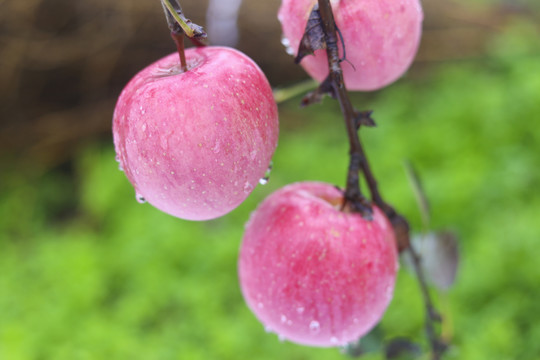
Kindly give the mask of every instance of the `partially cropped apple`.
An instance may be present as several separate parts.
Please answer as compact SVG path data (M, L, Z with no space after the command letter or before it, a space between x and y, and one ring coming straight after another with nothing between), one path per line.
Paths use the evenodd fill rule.
M346 61L341 63L345 84L349 90L358 90L367 91L379 89L395 81L408 69L414 58L420 41L423 12L419 0L330 0L336 24L342 35L345 46ZM284 41L296 56L311 10L318 0L283 0L278 15L282 26ZM316 50L314 56L306 56L300 63L309 75L320 83L328 76L328 64L325 50ZM343 57L343 47L339 44L340 54Z
M392 298L398 265L397 247L392 226L383 213L375 206L373 221L366 220L359 214L340 210L344 194L332 185L315 182L304 182L289 185L275 192L260 204L247 223L239 257L239 276L242 293L249 307L266 328L277 333L281 338L305 345L327 347L344 345L361 337L378 323Z
M266 172L277 144L278 136L278 114L271 88L263 72L250 58L234 49L222 47L189 48L186 52L188 70L182 72L178 54L172 54L163 58L141 71L129 82L120 95L114 112L113 125L114 142L118 161L134 188L139 199L143 198L158 209L180 218L192 220L205 220L222 216L237 207L251 192Z

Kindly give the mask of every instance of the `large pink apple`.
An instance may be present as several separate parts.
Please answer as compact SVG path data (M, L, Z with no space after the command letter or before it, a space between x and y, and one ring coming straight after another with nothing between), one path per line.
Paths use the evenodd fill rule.
M278 136L278 112L269 83L261 70L250 58L234 49L222 47L202 47L185 51L189 70L182 72L179 63L179 56L175 53L161 59L138 73L127 85L120 95L114 113L113 126L114 142L118 160L139 197L144 199L160 210L183 219L204 220L219 217L231 211L246 198L266 172L277 144Z
M367 91L379 89L395 81L408 69L414 58L420 41L423 16L420 0L330 0L336 23L343 37L347 60L341 63L346 87L350 90L360 90ZM278 15L282 26L284 41L296 55L311 11L317 0L283 0ZM307 56L300 62L306 72L316 80L322 82L328 75L328 63L325 50L316 50L314 56ZM343 56L343 50L340 44L340 55Z
M266 328L277 333L280 337L301 344L313 346L339 346L355 340L365 334L380 320L392 297L398 266L397 248L392 226L380 210L374 206L374 217L372 221L365 220L360 214L340 211L343 193L330 184L314 182L304 182L289 185L275 192L260 205L248 221L240 252L239 271L241 290L249 307Z

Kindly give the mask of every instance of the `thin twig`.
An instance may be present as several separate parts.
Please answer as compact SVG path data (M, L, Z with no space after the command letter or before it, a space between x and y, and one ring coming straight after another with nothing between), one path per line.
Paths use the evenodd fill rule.
M372 200L388 217L394 227L399 248L403 250L407 249L411 255L426 307L426 331L431 347L433 360L439 360L446 347L437 334L434 325L442 320L433 306L421 265L421 260L410 243L409 238L409 226L407 220L395 211L393 207L384 201L380 192L374 175L371 169L358 134L359 124L356 120L356 113L349 98L344 82L339 56L337 30L334 20L332 9L329 0L318 0L319 11L325 38L327 55L329 66L329 76L327 80L332 88L333 94L339 102L346 124L350 145L350 160L345 198L350 205L361 204L353 207L353 211L361 212L365 217L365 200L360 192L359 179L359 171L361 170L365 178L371 194Z
M426 332L431 348L431 355L432 360L439 360L446 349L447 346L436 333L435 324L441 322L442 318L433 305L429 293L426 280L422 269L421 258L415 250L413 245L411 243L407 249L410 254L422 294L426 309Z
M328 0L319 0L319 9L325 36L325 40L327 49L327 55L329 66L329 77L333 92L337 98L343 114L349 138L350 148L350 160L345 193L345 202L350 206L352 210L360 213L366 218L372 218L372 210L367 201L363 196L360 190L359 177L359 170L365 166L366 161L364 152L358 135L357 126L355 120L355 111L349 98L344 83L338 48L338 37L332 10Z

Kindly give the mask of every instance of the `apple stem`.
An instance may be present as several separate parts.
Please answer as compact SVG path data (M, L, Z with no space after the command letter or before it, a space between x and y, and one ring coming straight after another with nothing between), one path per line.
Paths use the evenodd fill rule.
M168 26L171 31L171 36L175 43L178 51L182 70L187 72L187 65L185 56L184 35L190 38L196 46L205 46L203 41L207 36L202 27L194 23L185 17L182 11L182 8L177 0L169 1L171 0L160 0L167 20Z
M378 187L377 182L368 161L358 133L361 126L367 123L358 118L359 114L353 107L344 82L342 70L340 64L341 60L339 56L337 28L334 18L330 0L318 0L319 11L324 37L329 67L329 75L323 84L330 87L332 96L336 97L340 105L345 121L350 143L350 159L344 201L355 211L361 213L363 217L368 218L372 217L372 210L368 201L361 195L359 182L360 178L359 172L362 172L371 194L372 202L381 209L392 223L396 236L397 244L400 251L408 250L411 254L423 296L427 314L426 323L426 330L432 351L432 359L439 359L446 348L445 343L436 334L434 324L441 321L440 315L435 311L430 298L425 277L422 270L420 257L415 251L410 243L409 225L407 220L384 201ZM370 112L362 114L367 116L368 120L367 124L374 125L373 119L369 118Z
M181 68L183 72L187 71L187 64L185 55L184 38L184 33L182 32L171 31L171 36L174 41L176 45L180 60Z

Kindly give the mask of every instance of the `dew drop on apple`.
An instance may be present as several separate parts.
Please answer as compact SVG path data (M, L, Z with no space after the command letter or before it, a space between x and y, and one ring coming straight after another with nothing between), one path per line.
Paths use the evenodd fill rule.
M268 183L270 175L272 170L273 164L273 162L271 161L268 168L265 173L264 177L259 180L259 182L261 185L265 185Z
M290 47L290 43L289 39L284 36L282 36L281 41L282 45L284 46L287 53L287 54L292 55L294 55L294 49L292 49L291 45Z
M320 325L318 321L314 320L312 321L311 321L309 325L310 331L314 334L315 334L319 333L320 329Z
M253 162L256 159L257 151L258 150L254 150L250 152L250 157Z
M244 188L243 188L245 193L247 194L251 193L251 192L254 188L254 187L251 183L247 182L244 184Z
M330 343L334 345L338 345L339 342L337 338L335 337L331 337L330 339Z
M270 326L266 325L264 328L265 332L269 333L273 332L273 330Z
M278 339L280 342L284 342L285 340L285 336L281 334L278 334Z
M120 157L117 154L115 157L116 162L118 162L118 167L120 171L124 171L124 169L121 163Z
M282 314L281 317L281 323L285 324L287 322L287 318L286 316Z
M146 201L146 200L141 194L137 193L136 194L136 198L137 202L142 204L147 202Z
M298 314L302 314L304 311L304 307L299 307L295 310L297 310Z

